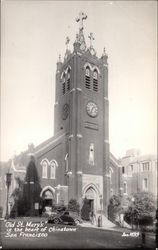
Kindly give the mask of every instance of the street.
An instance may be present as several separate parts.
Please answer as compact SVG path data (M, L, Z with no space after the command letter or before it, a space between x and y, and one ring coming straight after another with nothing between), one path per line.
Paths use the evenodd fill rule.
M105 230L98 228L89 228L87 227L75 226L55 225L46 223L45 225L47 230L40 235L38 234L36 229L31 229L32 225L30 223L26 233L26 230L25 233L19 231L19 234L10 234L10 237L6 237L6 226L3 224L7 223L3 221L1 225L2 232L1 235L2 245L2 249L57 249L61 248L66 249L71 249L80 248L86 249L90 248L97 249L101 248L102 249L108 249L112 248L119 249L130 249L141 248L141 236L136 237L130 235L129 236L125 228L124 232ZM146 239L146 243L145 247L149 249L155 249L155 243L154 238L147 236Z

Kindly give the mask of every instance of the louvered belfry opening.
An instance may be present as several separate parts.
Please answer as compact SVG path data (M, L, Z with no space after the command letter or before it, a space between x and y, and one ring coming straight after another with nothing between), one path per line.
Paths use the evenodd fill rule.
M88 90L89 89L91 88L90 79L90 71L89 67L86 68L85 79L85 86Z
M97 92L98 90L98 75L97 71L94 71L93 76L93 90Z

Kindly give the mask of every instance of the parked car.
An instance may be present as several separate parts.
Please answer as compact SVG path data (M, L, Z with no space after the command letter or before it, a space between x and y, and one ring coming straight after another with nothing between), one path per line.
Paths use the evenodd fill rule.
M75 226L76 224L76 223L73 217L69 215L69 212L67 211L63 211L65 212L54 214L56 215L50 215L48 219L48 223L61 224L71 225Z

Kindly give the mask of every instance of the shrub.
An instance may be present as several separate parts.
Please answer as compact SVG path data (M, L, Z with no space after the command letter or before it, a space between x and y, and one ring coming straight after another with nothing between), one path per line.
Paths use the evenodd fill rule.
M80 206L76 199L71 199L68 204L68 210L73 212L77 212L79 215L80 210Z
M117 217L121 211L122 210L121 205L121 197L119 196L114 195L110 198L108 208L108 216L109 220L112 220L110 221L115 222Z
M3 208L4 207L0 206L0 218L2 218L3 212Z
M138 193L133 195L134 199L134 202L130 201L129 205L124 218L127 223L132 224L144 226L151 225L155 216L156 207L155 206L155 202L154 198L152 194L147 192L140 192Z
M81 211L81 218L84 220L89 220L89 215L91 210L90 207L88 200L88 199L85 198L83 204Z

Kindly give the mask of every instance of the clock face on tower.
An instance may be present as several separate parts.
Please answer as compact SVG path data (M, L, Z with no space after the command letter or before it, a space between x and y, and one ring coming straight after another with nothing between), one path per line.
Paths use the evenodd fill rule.
M88 115L92 117L96 117L98 113L98 108L96 104L94 102L90 101L89 103L88 101L86 108Z
M62 119L65 120L66 120L69 114L69 105L68 104L64 104L63 106L62 113Z

